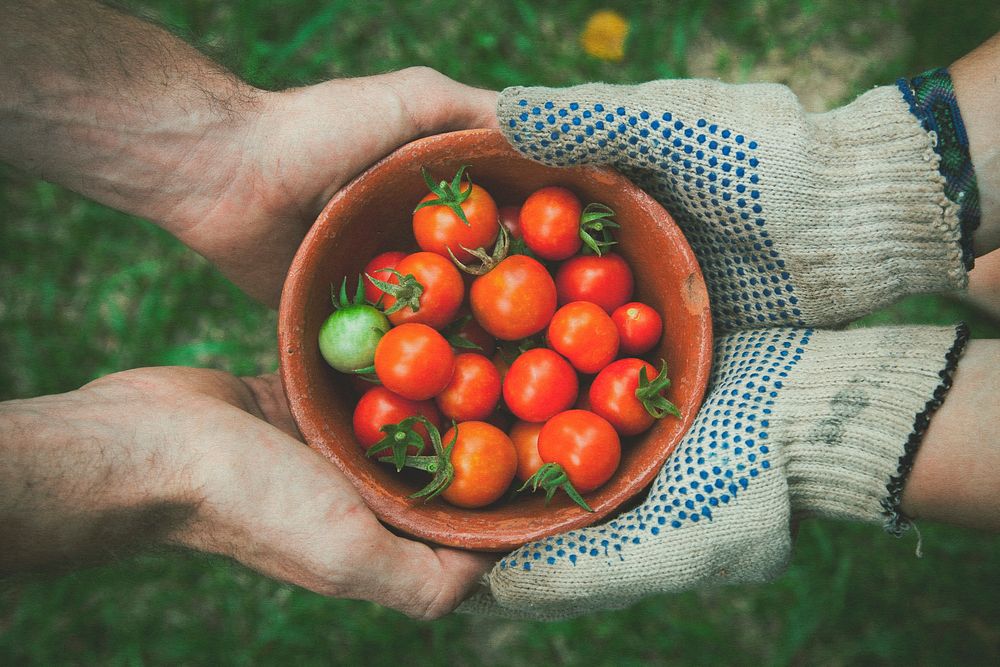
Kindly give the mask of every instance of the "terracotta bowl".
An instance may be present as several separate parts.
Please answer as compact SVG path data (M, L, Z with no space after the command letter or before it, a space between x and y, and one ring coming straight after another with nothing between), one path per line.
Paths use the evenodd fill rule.
M279 313L280 372L295 421L308 444L338 466L356 487L369 506L382 521L415 538L460 548L495 551L509 550L531 540L595 523L637 495L649 484L691 424L704 394L711 364L711 324L706 287L694 255L672 218L657 202L615 171L597 167L553 168L529 161L510 148L498 131L476 130L439 135L413 142L380 161L339 192L323 210L298 251L284 286ZM424 165L436 178L450 177L461 164L469 164L472 178L492 194L500 205L521 203L535 188L558 184L573 190L584 202L599 201L613 208L621 225L619 250L631 265L636 279L635 298L653 306L665 319L665 335L654 356L666 359L673 383L668 396L679 408L684 418L660 420L649 432L624 444L620 468L608 483L586 497L594 512L585 512L560 493L546 507L543 494L527 495L477 510L459 509L437 499L427 502L408 498L425 480L398 475L392 467L367 460L352 435L352 410L356 399L349 380L325 364L316 344L319 328L331 311L330 288L347 276L357 276L369 258L384 250L412 248L411 211L427 190L419 170Z

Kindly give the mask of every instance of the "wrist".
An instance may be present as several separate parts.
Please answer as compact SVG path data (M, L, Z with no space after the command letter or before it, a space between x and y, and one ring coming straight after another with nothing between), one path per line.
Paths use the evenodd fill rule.
M102 4L85 0L58 2L36 2L0 8L0 159L120 210L147 217L169 228L189 224L239 164L241 143L261 93L210 61L195 49L160 28ZM53 23L52 14L57 12L63 19Z
M169 122L175 126L145 145L136 147L142 154L139 159L150 168L141 174L145 200L134 202L129 211L148 218L203 254L202 249L188 240L204 235L217 221L238 219L240 211L225 210L226 206L240 206L242 211L250 206L260 185L260 167L256 161L261 141L261 119L271 107L276 93L268 93L233 79L224 83L225 102L199 112L178 116Z

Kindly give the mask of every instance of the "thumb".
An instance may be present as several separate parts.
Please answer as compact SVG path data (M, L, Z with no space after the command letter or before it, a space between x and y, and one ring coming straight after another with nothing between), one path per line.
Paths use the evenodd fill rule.
M622 166L646 152L649 133L635 133L635 137L629 144L619 145L630 138L631 131L640 119L619 100L629 97L632 87L597 84L586 84L569 88L513 87L505 89L499 96L496 112L500 128L512 146L531 158L551 165L564 166L589 163ZM650 114L645 110L641 114L644 125ZM660 121L653 121L654 130Z
M368 78L371 83L383 85L393 91L399 102L407 120L402 126L396 140L400 143L422 136L449 131L482 128L497 128L498 124L495 114L498 93L462 84L430 68L424 67L414 67L387 74Z
M435 547L394 535L384 528L376 532L367 532L364 540L356 540L365 547L344 587L337 591L338 596L369 600L395 609L415 619L428 620L439 618L451 612L473 592L496 561L496 555L442 547Z
M359 78L334 80L281 94L280 121L270 154L281 157L277 177L294 191L294 200L313 202L316 213L339 188L370 165L399 147L419 137L455 130L498 127L495 112L497 93L464 85L426 67L415 67L390 73Z

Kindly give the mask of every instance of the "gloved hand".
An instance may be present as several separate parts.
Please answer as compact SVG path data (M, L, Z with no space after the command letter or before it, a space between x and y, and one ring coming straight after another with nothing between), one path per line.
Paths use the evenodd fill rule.
M765 581L781 572L789 558L791 517L813 515L884 523L894 533L906 526L898 505L909 466L929 417L943 398L967 336L964 328L904 327L837 332L805 328L840 324L909 293L961 288L967 277L960 207L938 169L937 138L907 103L904 87L876 88L846 107L826 114L805 114L787 88L771 85L734 86L708 81L661 81L633 87L590 85L567 89L507 89L497 105L500 124L512 145L530 157L555 165L610 163L660 200L679 222L699 259L711 296L716 328L729 334L718 339L709 393L691 429L655 480L643 504L609 522L529 544L502 559L486 579L490 588L464 603L463 611L553 618L627 605L645 595L729 583Z
M732 85L706 80L666 80L631 87L593 84L564 89L510 88L502 92L498 105L499 124L514 147L529 157L553 165L610 164L657 198L676 218L699 259L712 299L715 326L725 330L765 326L830 326L857 318L905 294L963 288L966 282L957 205L947 197L935 147L938 134L925 130L897 86L873 89L842 109L820 114L805 113L789 88L771 84Z

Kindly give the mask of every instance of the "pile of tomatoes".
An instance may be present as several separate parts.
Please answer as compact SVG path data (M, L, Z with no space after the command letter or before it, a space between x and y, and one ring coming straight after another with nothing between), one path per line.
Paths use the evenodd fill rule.
M352 298L348 297L346 277L334 299L335 310L321 327L318 346L333 368L370 381L353 411L354 436L370 458L392 466L425 470L432 480L413 497L440 497L460 507L481 507L499 501L517 478L521 489L544 490L549 498L561 488L585 509L590 509L582 495L599 488L616 472L621 456L621 439L646 431L659 418L678 412L662 393L670 386L664 362L658 368L641 357L657 345L663 329L661 317L651 306L632 300L634 281L630 266L614 249L615 213L601 204L584 205L572 191L555 185L535 191L519 206L499 207L487 191L469 179L463 166L451 181L435 182L423 171L430 192L415 206L412 229L419 251L389 251L369 260Z

